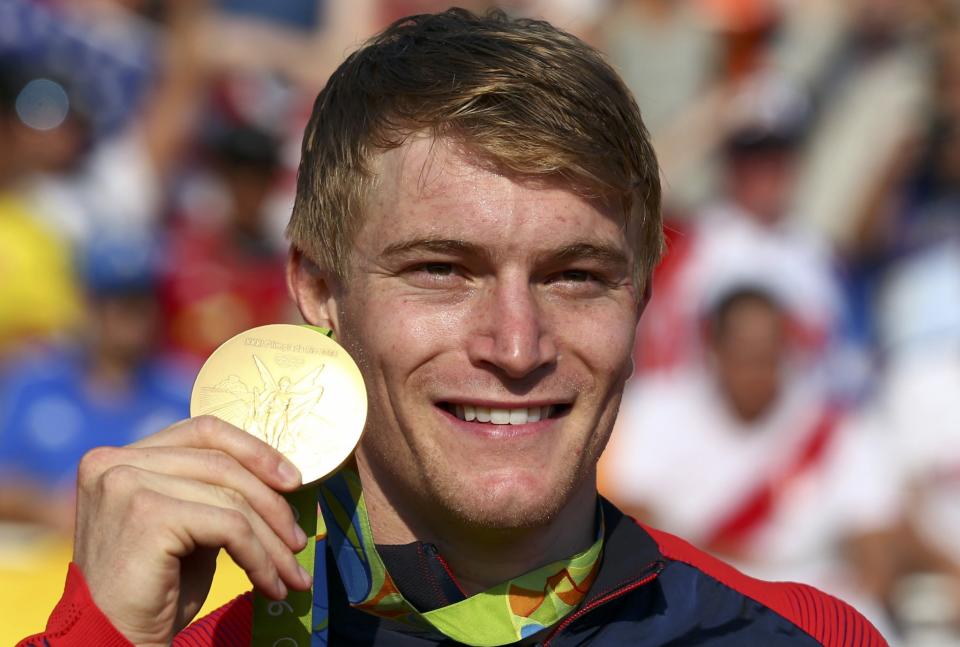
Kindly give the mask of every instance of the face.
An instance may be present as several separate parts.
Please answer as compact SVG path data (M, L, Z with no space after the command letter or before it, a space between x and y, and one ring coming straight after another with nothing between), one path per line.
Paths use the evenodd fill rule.
M794 153L785 150L759 153L744 154L730 163L730 190L735 200L748 210L750 214L764 222L772 223L780 219L788 205L794 183L796 160Z
M711 343L717 380L735 412L746 421L755 420L767 412L780 393L787 350L787 343L784 316L776 307L764 302L751 300L741 302L731 307L725 316L720 330L715 333Z
M639 307L631 275L634 259L619 223L605 209L556 186L533 186L480 167L449 144L420 138L380 157L379 180L354 243L347 276L334 291L336 333L362 368L370 399L367 431L357 456L362 472L371 476L395 508L417 509L472 525L496 528L533 527L549 522L578 494L594 496L595 464L615 419L623 384L631 370L630 357Z
M159 307L155 297L150 294L121 295L103 296L96 300L91 309L93 328L96 332L100 353L128 363L136 362L149 355L155 343L159 312Z

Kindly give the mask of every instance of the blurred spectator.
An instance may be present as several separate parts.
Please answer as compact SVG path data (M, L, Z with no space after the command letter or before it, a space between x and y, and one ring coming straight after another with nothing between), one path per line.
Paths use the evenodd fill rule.
M94 446L127 444L187 416L191 376L169 358L156 355L159 307L155 294L156 275L154 249L143 241L100 239L85 254L82 270L87 296L85 320L78 340L27 355L5 367L0 393L0 518L33 522L68 531L72 524L73 491L79 458Z
M670 238L682 241L671 249L667 275L661 272L649 307L641 321L636 353L640 371L665 370L699 359L698 309L718 290L734 282L759 282L780 295L807 354L812 358L825 351L841 329L843 305L829 250L790 219L788 209L807 116L805 100L793 87L774 77L758 77L739 92L735 104L739 113L739 125L730 132L725 145L725 190L697 214L697 219L686 228L679 224Z
M71 255L103 232L148 234L157 222L164 182L185 143L190 123L190 106L202 76L200 61L191 61L198 11L193 3L173 3L167 16L169 31L159 50L161 63L149 92L138 98L150 69L149 46L132 38L119 42L115 37L136 18L112 3L113 22L86 22L89 17L53 4L11 0L0 4L0 131L5 149L0 164L0 267L4 276L0 289L0 354L17 344L64 334L77 321L81 308L71 272Z
M600 30L601 45L635 96L648 129L655 136L680 113L688 109L716 76L716 57L719 46L718 39L689 0L625 0L606 16Z
M621 416L601 463L601 483L604 494L643 520L667 529L734 560L746 572L760 577L810 582L849 601L881 623L880 594L887 582L888 538L899 508L898 490L884 455L868 436L847 424L843 409L829 396L823 376L798 362L798 345L785 304L762 286L733 284L707 302L702 330L708 353L703 361L675 372L636 379L625 395Z
M872 207L874 194L886 186L888 166L902 158L905 144L915 137L929 96L929 22L926 7L928 2L902 2L898 0L857 0L846 4L846 26L820 71L811 79L819 114L810 137L810 145L800 174L796 214L844 250L858 243L864 212Z
M163 16L165 32L152 33L142 19L117 3L100 3L92 14L72 11L73 6L11 0L4 9L5 16L16 19L5 25L4 67L17 72L24 85L48 87L51 76L60 87L22 96L19 117L35 130L44 131L43 141L33 142L34 154L58 155L57 163L38 166L29 155L11 161L21 164L19 186L21 194L33 203L36 216L53 226L77 246L104 232L144 234L156 224L163 197L164 183L181 156L192 130L193 107L206 74L206 62L198 55L204 3L169 3ZM150 55L130 52L132 37L118 38L128 46L121 49L117 36L130 31L155 36L148 39ZM42 124L38 121L56 105L64 113L59 120ZM129 95L132 87L141 93L120 103L126 114L118 114L116 94ZM114 117L110 122L102 120L101 106ZM133 56L135 65L124 57Z
M19 105L33 101L32 94L41 102L47 93L62 97L60 86L49 79L31 88L21 82L21 76L0 69L0 137L5 149L0 158L0 277L0 357L24 341L48 337L64 332L74 324L79 314L79 299L73 277L69 247L58 231L47 226L37 218L32 204L21 195L18 189L25 175L36 170L59 166L78 144L71 124L62 124L59 128L39 129L25 123L18 113ZM36 113L34 119L58 119L63 115L50 114L63 106L47 100L46 116Z
M162 288L164 307L168 316L167 340L177 351L190 354L200 362L228 338L250 327L289 320L292 314L284 278L285 255L271 234L268 207L280 172L280 140L270 132L221 114L208 125L204 143L207 173L193 179L204 186L186 191L192 196L170 230L164 253L166 270Z
M955 14L950 22L943 24L937 40L933 100L922 137L902 147L901 156L888 164L883 187L878 187L864 221L854 261L860 273L864 293L873 300L866 305L876 308L877 339L882 350L888 355L922 350L933 345L944 344L951 348L960 340L960 14Z
M861 417L861 424L874 436L890 443L897 467L904 475L906 498L892 556L895 567L894 581L898 586L887 591L891 604L905 625L921 622L935 624L952 632L953 640L960 642L960 525L960 413L955 402L960 390L960 342L949 345L942 344L900 357L890 364L874 401ZM914 604L901 596L908 586L916 595L936 591L949 597L918 613ZM921 579L911 577L919 574L938 575Z
M775 0L696 0L702 14L715 31L723 37L723 77L732 80L747 78L766 65L770 41L780 24L782 16L782 3Z

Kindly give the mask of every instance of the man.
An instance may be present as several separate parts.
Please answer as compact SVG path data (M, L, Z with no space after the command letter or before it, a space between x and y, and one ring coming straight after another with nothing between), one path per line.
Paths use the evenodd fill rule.
M160 309L156 293L157 270L153 245L141 239L102 237L88 246L78 264L85 294L83 325L62 343L37 350L6 364L0 387L0 519L37 523L71 534L77 466L85 452L104 444L128 444L189 414L190 374L184 365L171 356L157 351Z
M361 526L361 542L372 536L398 605L384 611L378 598L355 603L338 553L319 556L327 568L329 624L317 629L330 644L506 644L528 640L548 644L662 644L670 642L883 644L878 634L850 608L807 587L757 583L665 534L642 529L596 497L595 464L612 427L624 382L630 373L632 340L661 244L657 166L636 106L613 71L588 46L544 23L451 11L399 21L345 61L320 94L304 140L287 282L307 322L332 329L361 367L369 395L369 423L355 458L370 521ZM312 584L290 552L305 545L288 507L275 492L296 489L300 477L279 455L246 434L208 417L177 424L131 447L93 451L80 467L76 550L64 597L45 634L63 645L95 636L99 644L168 644L196 613L210 583L216 551L225 546L263 594L278 599ZM252 632L249 596L182 632L177 645L246 644ZM478 615L446 621L465 608Z
M759 276L755 282L729 285L703 306L702 325L705 351L699 361L683 369L634 379L624 394L616 430L600 463L600 491L628 513L684 537L759 577L810 583L852 602L879 626L890 626L879 600L894 559L888 538L898 514L900 484L876 434L864 434L851 420L846 408L828 390L822 363L810 365L797 360L801 348L785 304L791 285L761 284ZM709 470L682 470L676 466L710 464ZM643 460L654 452L658 461Z

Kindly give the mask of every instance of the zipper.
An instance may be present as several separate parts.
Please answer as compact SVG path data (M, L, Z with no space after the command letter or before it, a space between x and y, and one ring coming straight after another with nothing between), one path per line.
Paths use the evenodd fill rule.
M650 573L638 579L612 591L592 601L562 621L547 637L540 645L540 647L549 647L553 638L578 619L600 606L612 600L622 596L638 588L647 584L656 578L664 568L665 562L658 560L649 565L646 570L653 569Z

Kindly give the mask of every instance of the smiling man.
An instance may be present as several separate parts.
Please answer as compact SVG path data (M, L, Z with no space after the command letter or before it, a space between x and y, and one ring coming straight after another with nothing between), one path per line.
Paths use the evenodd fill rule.
M315 585L315 609L329 610L328 620L314 624L313 645L694 644L881 645L883 640L853 609L806 586L754 581L671 536L640 526L597 497L595 466L613 425L630 365L634 332L662 246L657 165L638 108L615 73L590 47L545 23L452 11L400 21L345 60L319 96L305 138L290 238L289 288L307 322L332 329L359 364L369 394L369 421L353 467L335 476L324 487L345 486L361 514L355 543L366 546L364 565L380 574L382 588L357 596L343 552L318 555L324 582L313 582L292 557L306 542L277 492L296 489L300 479L277 453L251 436L211 418L190 419L130 447L94 450L81 465L76 548L64 598L45 633L25 643L139 645L294 644L263 638L248 595L188 627L209 585L216 549L228 549L262 594L275 598Z

